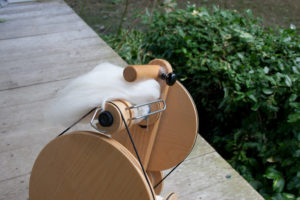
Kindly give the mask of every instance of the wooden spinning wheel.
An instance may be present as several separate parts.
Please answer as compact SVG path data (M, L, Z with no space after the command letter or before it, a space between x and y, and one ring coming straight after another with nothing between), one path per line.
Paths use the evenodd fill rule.
M162 189L162 184L154 187L162 178L161 171L175 166L184 160L191 150L196 138L198 123L196 108L191 97L184 87L177 81L171 80L173 75L171 65L166 61L157 59L152 61L147 65L126 67L124 71L124 78L128 81L133 81L143 78L154 78L158 80L161 86L161 100L154 104L149 104L150 113L154 113L144 118L150 121L141 120L134 123L134 111L135 107L125 100L108 101L105 112L110 115L103 118L105 123L101 123L100 115L105 111L95 112L91 120L91 124L96 120L95 128L100 131L104 130L107 135L94 132L82 131L69 133L54 139L42 150L35 162L30 179L29 200L95 200L113 200L117 199L134 200L151 200L155 199L154 193L159 194ZM177 200L176 194L172 193L164 199ZM163 101L167 108L162 112L156 111L162 108ZM112 118L111 123L107 123L107 117ZM128 133L132 138L128 137L125 126L128 126Z

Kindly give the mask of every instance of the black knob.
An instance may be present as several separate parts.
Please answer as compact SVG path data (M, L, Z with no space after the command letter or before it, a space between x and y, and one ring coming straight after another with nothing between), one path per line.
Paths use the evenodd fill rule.
M106 127L108 127L112 125L114 120L112 115L111 113L107 111L103 111L102 114L101 112L98 118L98 120L101 126Z
M171 86L175 84L176 80L176 74L172 72L172 73L167 74L163 73L160 75L160 78L164 80L166 80L167 85Z
M167 74L166 79L166 81L167 85L171 86L175 84L176 80L176 74L172 72L172 73Z

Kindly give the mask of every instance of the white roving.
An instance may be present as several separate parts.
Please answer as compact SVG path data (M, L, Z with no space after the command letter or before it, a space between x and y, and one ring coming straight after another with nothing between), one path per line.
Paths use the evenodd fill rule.
M94 107L101 105L103 106L107 100L123 99L133 104L137 104L146 103L158 99L160 96L160 85L156 80L152 79L137 81L130 83L124 80L123 75L123 68L109 63L101 63L91 71L71 81L65 88L58 92L57 96L49 105L45 114L47 121L64 125L69 126Z
M156 195L156 200L163 200L164 198L160 196Z

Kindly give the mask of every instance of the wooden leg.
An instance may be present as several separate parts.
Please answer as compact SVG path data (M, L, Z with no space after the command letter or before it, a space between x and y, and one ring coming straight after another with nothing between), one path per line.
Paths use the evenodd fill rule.
M147 173L149 177L153 187L163 178L163 175L161 171L147 171ZM159 195L161 193L163 186L163 182L155 188L154 189L156 195Z
M174 193L171 193L167 195L164 199L165 200L178 200L178 196Z

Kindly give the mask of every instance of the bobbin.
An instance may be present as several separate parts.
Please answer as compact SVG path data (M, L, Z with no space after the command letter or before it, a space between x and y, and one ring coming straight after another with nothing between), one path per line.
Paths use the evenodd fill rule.
M132 105L128 102L124 100L115 100L113 101L107 101L104 107L105 108L99 107L95 110L93 115L90 121L90 125L95 129L101 133L109 136L114 133L117 133L125 129L124 125L122 121L123 116L129 128L134 124L139 124L142 126L148 126L154 124L158 119L160 113L166 109L166 104L164 100L157 100L147 103L135 105ZM142 110L140 109L145 108Z

